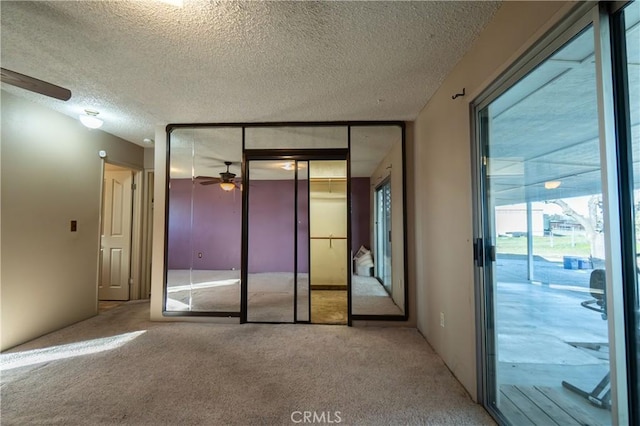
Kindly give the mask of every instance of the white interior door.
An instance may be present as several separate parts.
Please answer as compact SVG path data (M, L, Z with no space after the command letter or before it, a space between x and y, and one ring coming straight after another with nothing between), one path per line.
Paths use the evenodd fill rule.
M103 209L101 245L101 259L99 287L99 300L129 300L130 270L131 240L132 212L132 172L128 170L105 170L104 176Z

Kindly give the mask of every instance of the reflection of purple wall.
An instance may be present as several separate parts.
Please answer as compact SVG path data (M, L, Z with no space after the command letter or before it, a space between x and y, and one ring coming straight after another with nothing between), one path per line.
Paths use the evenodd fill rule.
M169 197L168 230L168 235L167 240L168 244L167 269L189 269L191 264L190 234L191 226L191 180L183 179L172 179L170 183Z
M242 193L238 190L230 193L224 191L217 185L193 185L193 242L190 241L191 217L191 198L192 182L188 179L172 179L169 200L168 269L189 269L192 261L194 269L228 270L241 268L241 237ZM249 272L293 272L294 192L293 181L252 181L250 186L249 253ZM369 247L370 223L369 178L353 178L352 183L352 243L354 252L362 245ZM308 195L306 182L301 181L299 190L298 243L298 271L308 272ZM202 252L202 258L197 257Z
M251 182L249 196L249 214L248 273L267 272L294 272L294 207L294 180L280 180L274 181L256 180ZM298 271L304 271L301 264ZM301 216L307 214L301 212Z
M300 180L298 183L298 205L299 209L298 214L298 249L297 253L298 259L298 270L303 273L307 273L309 270L309 218L309 184L307 180Z
M242 195L240 191L226 192L217 185L193 185L193 242L190 241L191 217L191 194L192 182L188 179L172 179L171 183L169 207L168 269L188 269L193 261L193 269L207 269L220 270L241 269L241 239ZM202 252L202 258L197 256Z
M352 230L351 234L352 240L352 249L354 255L362 244L371 250L370 241L371 230L370 191L370 178L351 178L351 194L352 198L351 215L351 221Z

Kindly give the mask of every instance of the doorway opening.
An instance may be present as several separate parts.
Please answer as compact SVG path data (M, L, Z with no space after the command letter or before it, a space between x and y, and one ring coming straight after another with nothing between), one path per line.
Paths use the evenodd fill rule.
M637 40L640 16L639 4L631 2L626 5L584 6L559 24L557 33L543 38L527 59L518 62L483 94L475 105L476 240L474 249L476 261L480 396L489 412L503 422L520 424L524 418L536 424L638 424L637 409L637 320L638 311L637 223L637 170L637 133L633 136L634 93L638 93L638 79L627 75L629 64L638 62L638 49L626 52L627 39Z
M248 186L244 191L246 211L244 227L245 241L243 276L243 322L337 324L348 324L349 269L347 192L347 163L345 155L319 157L308 154L291 155L257 154L248 152L246 156L245 175Z
M98 302L99 312L113 308L115 303L138 298L139 288L139 264L138 260L139 246L139 238L135 238L140 231L140 224L136 213L139 209L140 202L135 195L135 191L139 183L141 172L129 168L105 162L103 171L102 204L100 231L100 247L98 281Z

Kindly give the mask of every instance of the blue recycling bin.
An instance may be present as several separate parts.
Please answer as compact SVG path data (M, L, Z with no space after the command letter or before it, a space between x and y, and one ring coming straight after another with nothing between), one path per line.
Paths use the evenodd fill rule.
M576 256L563 256L563 261L564 269L579 269L579 264L580 258Z
M591 260L588 258L580 258L578 261L578 265L579 269L591 269L593 268Z

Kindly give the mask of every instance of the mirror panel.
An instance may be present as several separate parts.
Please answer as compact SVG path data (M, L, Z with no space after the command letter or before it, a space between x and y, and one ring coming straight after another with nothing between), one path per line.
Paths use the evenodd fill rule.
M260 126L242 125L227 127L198 126L173 128L169 136L169 167L166 292L165 312L192 312L216 315L241 314L240 272L242 263L242 158L244 149L277 150L332 149L349 148L350 204L350 253L345 240L329 240L334 249L342 247L348 276L351 268L351 312L355 319L402 319L405 315L405 286L404 137L402 124L359 124L347 126L319 125ZM276 321L314 321L309 303L312 283L309 277L313 264L314 245L327 242L309 239L310 210L301 208L312 200L308 196L313 192L326 192L335 171L326 171L332 176L310 176L310 161L293 160L283 157L282 161L255 161L251 166L251 183L259 185L271 179L274 170L287 175L283 180L294 182L296 165L299 183L286 192L292 196L290 225L298 230L298 240L290 240L291 264L295 260L298 265L298 297L285 304L295 307L293 314L289 309L285 316L270 319ZM256 256L248 251L250 274L254 273ZM265 231L253 225L249 238ZM343 238L348 235L345 230L333 234ZM253 206L250 216L259 208ZM298 214L297 223L293 214L295 210ZM327 191L334 197L333 187ZM295 269L290 268L283 272L290 273Z
M245 149L313 149L348 148L347 126L291 126L289 127L249 127L245 129Z
M311 315L311 323L334 324L346 324L348 320L347 314L348 310L347 304L348 274L349 264L347 232L348 213L347 204L347 162L343 160L314 160L309 162L310 257Z
M296 161L298 171L297 192L297 280L298 289L297 292L296 322L309 322L311 318L310 315L310 296L309 271L310 251L309 228L309 161Z
M247 287L247 322L294 322L294 316L295 248L295 168L283 169L279 160L252 160L247 163L249 174L248 218ZM254 179L254 171L269 171L269 179Z
M165 311L192 312L240 312L241 227L242 221L241 172L242 146L242 133L240 128L180 128L173 131L170 138L170 159L169 210L167 246L167 279ZM221 187L222 175L228 170L225 162L229 162L229 172L236 176L226 175L230 187L228 191Z
M351 126L351 195L352 227L351 231L353 260L352 293L352 315L404 315L405 310L404 211L404 177L402 128L398 126Z

